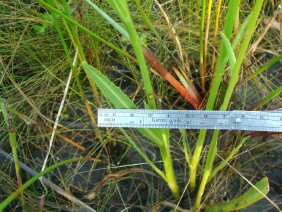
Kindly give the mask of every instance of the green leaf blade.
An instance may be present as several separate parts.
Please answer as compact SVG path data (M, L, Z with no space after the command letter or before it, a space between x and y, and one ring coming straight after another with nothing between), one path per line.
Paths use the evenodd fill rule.
M8 129L9 126L8 119L8 114L6 106L4 101L0 96L0 108L3 114L4 120Z
M136 109L136 107L132 101L113 83L100 72L98 70L91 66L86 63L88 62L83 61L82 64L83 68L92 81L93 80L100 89L104 96L108 98L116 108L121 109Z
M232 211L242 209L247 207L263 198L268 192L269 190L269 186L268 179L269 178L265 177L254 185L257 188L252 187L239 197L228 202L226 202L222 204L217 205L206 208L206 212L219 211Z
M85 62L84 60L82 63L83 68L92 81L95 82L97 86L101 91L106 98L108 98L117 109L135 109L137 108L133 102L113 83L99 71ZM139 128L138 131L146 137L155 143L159 146L163 144L162 139L159 132L159 129L147 129Z
M223 32L220 32L220 33L222 40L223 43L226 50L230 65L230 70L231 76L234 69L236 62L236 58L232 47L231 44L228 39Z

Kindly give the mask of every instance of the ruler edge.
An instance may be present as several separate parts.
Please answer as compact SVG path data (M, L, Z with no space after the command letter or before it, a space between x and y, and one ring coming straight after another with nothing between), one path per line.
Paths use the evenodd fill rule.
M219 110L167 110L159 109L161 110L155 109L108 109L100 108L96 111L98 111L98 115L100 111L107 111L126 112L137 111L141 113L148 113L146 112L151 111L154 113L165 113L168 111L174 113L180 113L178 114L185 113L201 113L203 112L213 114L213 113L218 114L231 113L235 114L238 113L242 114L243 113L250 113L259 114L261 113L274 115L275 114L282 114L282 110L277 110L259 111L254 111L236 110L227 111Z

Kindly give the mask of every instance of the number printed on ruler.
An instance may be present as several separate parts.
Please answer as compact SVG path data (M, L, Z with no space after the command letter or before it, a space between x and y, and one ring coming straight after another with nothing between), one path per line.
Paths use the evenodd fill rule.
M212 111L190 110L155 110L133 109L98 109L98 127L115 127L138 128L163 128L178 129L182 128L187 129L211 129L234 130L265 131L282 132L282 110L264 111Z

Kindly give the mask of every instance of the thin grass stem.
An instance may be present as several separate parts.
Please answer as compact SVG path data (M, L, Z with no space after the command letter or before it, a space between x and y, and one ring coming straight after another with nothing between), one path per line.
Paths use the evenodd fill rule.
M216 47L216 43L218 32L219 21L221 8L222 0L218 0L217 4L216 15L215 22L215 26L213 38L213 46ZM214 68L216 64L216 52L215 48L214 48L212 60L212 66L214 69L215 71L215 68ZM214 74L213 72L212 74Z
M55 12L57 14L68 21L69 22L85 32L95 39L103 43L113 49L117 52L133 61L136 61L136 59L130 55L119 48L118 48L114 45L109 42L108 42L88 29L81 25L77 22L75 21L71 18L62 13L61 11L53 7L49 4L42 0L38 0L39 4L40 3L51 11Z
M244 80L236 85L236 87L239 87L246 83L248 81L252 79L263 72L264 71L268 69L270 67L278 62L282 59L282 54L279 55L274 58L270 60L256 71L254 73L249 76Z
M16 130L11 116L8 112L6 105L6 104L2 98L0 98L0 107L6 123L8 129L9 139L10 145L12 149L12 154L14 159L15 169L17 180L17 182L20 190L23 187L22 182L20 170L20 166L17 151L17 145ZM20 194L20 198L22 206L23 211L25 211L25 203L24 194L22 190L19 194ZM0 210L1 212L1 208Z
M33 177L23 184L23 186L19 188L5 199L1 204L0 202L0 211L2 211L21 193L27 188L30 186L41 177L56 168L60 166L64 165L68 163L77 162L83 160L94 160L91 158L75 158L71 159L63 161L56 163L49 167L48 167L43 171Z
M268 95L257 103L252 109L253 110L257 110L264 105L268 103L273 99L282 93L282 86L279 87L273 91Z
M205 25L206 7L206 0L202 0L201 20L200 27L200 38L199 55L200 77L202 90L205 91L205 83L206 71L206 67L204 65L204 33Z
M240 142L231 152L222 163L217 166L217 167L213 169L209 177L208 178L207 183L209 183L217 173L227 165L227 164L234 156L240 149L243 145L250 137L251 136L246 136L248 137L243 138Z
M165 180L166 180L166 177L164 173L154 165L154 164L147 156L138 146L131 138L126 132L124 129L120 128L119 129L124 135L130 143L143 158L154 171L161 177Z
M205 92L205 82L207 71L207 67L208 51L208 47L209 35L210 27L211 11L213 1L211 0L209 0L208 3L207 13L207 17L205 31L205 37L204 42L205 40L204 46L203 63L203 67L204 73L203 71L204 76L201 76L205 78L204 79L202 83L202 87L204 85L203 89Z

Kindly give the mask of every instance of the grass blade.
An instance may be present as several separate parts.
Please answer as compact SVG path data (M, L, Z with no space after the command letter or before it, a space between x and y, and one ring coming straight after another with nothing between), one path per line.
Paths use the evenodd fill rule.
M200 70L201 86L204 91L205 91L205 81L206 71L206 67L204 67L204 32L205 24L206 6L206 0L202 0L201 20L200 29L200 40L199 53L200 66Z
M139 65L143 82L147 98L148 104L151 110L152 109L156 109L156 104L153 90L147 65L143 54L142 45L137 33L129 11L128 4L126 0L122 0L118 1L114 0L108 0L109 3L115 11L116 13L123 22L124 23L128 33Z
M91 6L103 17L119 32L129 41L130 41L130 39L129 35L125 29L121 27L118 23L109 16L95 4L90 0L86 0L87 3Z
M115 107L120 109L122 108L131 109L135 109L136 107L132 101L116 86L107 78L100 72L92 66L91 66L84 61L82 64L83 68L92 81L93 80L100 89L102 91L103 95L107 97L114 105Z
M206 212L219 211L232 211L239 210L245 208L261 199L267 194L269 190L269 186L268 179L269 178L265 177L254 185L254 186L249 189L243 194L238 198L231 200L228 202L206 208Z
M245 142L249 139L249 135L248 137L243 138L240 142L231 152L223 162L215 168L214 168L209 177L207 181L207 183L211 181L218 171L219 171L227 165L227 164L240 149Z
M264 71L270 67L278 62L282 59L282 54L281 54L276 57L270 60L256 71L252 74L246 78L246 79L239 83L236 87L238 87L244 84L248 81L252 79L263 72Z
M143 158L154 171L158 174L165 180L166 180L166 177L164 173L158 168L154 165L154 164L147 156L138 146L125 131L121 128L119 130L121 131L128 140L130 143L136 150Z
M23 187L22 182L20 170L20 165L17 152L17 141L15 127L10 114L8 113L5 102L4 101L1 97L0 100L1 110L8 129L9 139L10 145L12 149L12 152L14 160L15 166L15 170L17 178L17 182L20 190ZM25 205L24 194L22 191L18 194L20 194L20 197L22 205L23 211L25 211ZM1 207L0 210L1 212Z
M85 62L82 63L83 68L92 81L93 80L100 89L104 96L108 98L116 108L121 109L136 109L136 107L134 103L116 86L106 77L103 74L93 67L89 65ZM145 129L138 129L138 131L155 143L158 145L162 145L162 138L156 133L154 132L159 132L159 130Z
M0 108L3 115L3 117L7 127L9 126L8 119L8 114L6 106L4 101L0 96Z
M252 110L256 110L260 108L260 107L264 105L273 99L277 96L282 93L282 86L279 87L275 90L272 92L267 96L258 102L252 109Z
M245 55L246 52L252 36L255 30L257 21L263 2L263 0L257 0L255 4L252 12L251 13L251 20L247 28L246 32L245 37L240 47L240 50L238 54L236 63L228 86L224 100L222 105L220 109L222 110L226 110L230 101L232 94L239 77L239 72L241 68L242 63L244 59Z
M220 33L222 40L223 43L227 52L228 59L229 59L230 67L230 71L231 77L236 63L236 58L232 48L231 44L227 38L224 33L220 32Z
M24 183L22 187L19 188L3 201L0 205L0 211L2 211L21 193L27 188L31 185L37 180L44 175L56 168L60 166L65 164L79 161L84 160L94 160L91 158L73 158L68 160L67 160L56 163L51 166L46 168L46 169L30 179L25 183Z
M155 58L148 50L144 49L143 48L144 55L147 60L171 85L186 99L186 101L190 103L195 109L199 109L201 104L201 99L198 94L191 94L170 74L162 65L159 61L155 59ZM197 95L197 99L196 100L192 97Z
M136 59L127 53L122 50L111 43L103 39L99 36L92 32L91 31L69 17L64 14L59 10L53 7L49 4L42 0L38 0L39 4L40 3L47 8L63 18L69 22L85 32L95 39L103 43L113 49L117 52L125 56L133 61L136 61Z

